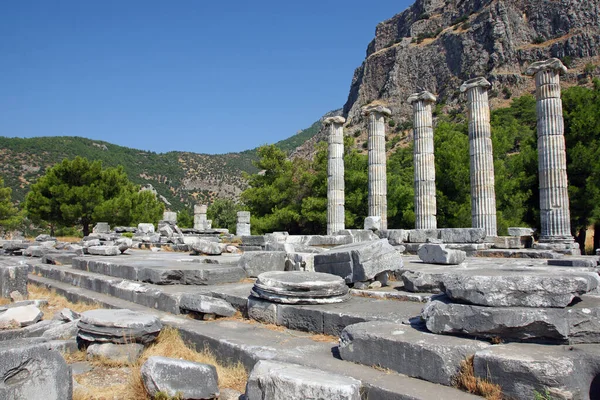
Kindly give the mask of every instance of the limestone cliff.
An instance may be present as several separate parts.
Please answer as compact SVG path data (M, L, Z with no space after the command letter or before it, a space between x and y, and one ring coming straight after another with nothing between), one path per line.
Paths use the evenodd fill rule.
M572 69L563 80L566 85L585 79L596 71L590 64L597 65L600 51L600 0L417 0L412 6L388 20L377 25L375 37L368 46L366 59L355 72L343 114L348 120L351 134L365 125L359 109L374 100L381 100L391 108L394 120L399 124L410 116L410 107L406 100L411 93L427 90L437 94L440 101L450 107L462 104L458 88L463 81L476 76L485 76L492 84L492 107L533 89L532 79L522 75L522 71L532 62L552 57L560 58Z

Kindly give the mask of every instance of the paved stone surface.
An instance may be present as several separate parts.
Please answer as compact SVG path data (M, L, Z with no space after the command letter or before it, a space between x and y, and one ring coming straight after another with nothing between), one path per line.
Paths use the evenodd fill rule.
M35 339L25 339L21 340L0 342L0 377L2 377L2 384L0 384L0 399L35 399L58 400L63 399L68 400L72 399L72 378L71 369L58 351L51 350L49 344Z
M547 264L551 266L576 267L585 267L594 268L598 266L598 261L599 261L598 257L589 257L587 258L572 258L556 259L548 260Z
M395 271L401 269L403 265L401 256L389 243L386 239L376 240L376 241L356 243L337 247L320 254L315 255L314 260L316 272L322 272L340 276L348 283L371 280L379 274L386 271Z
M409 325L404 325L388 322L366 322L347 326L341 334L339 349L342 359L362 364L388 368L406 375L445 385L452 386L452 378L460 371L460 362L480 350L490 346L487 342L434 334L417 330Z
M520 399L536 399L536 392L544 394L547 389L552 399L597 399L600 394L600 386L594 381L600 371L600 346L594 345L557 346L512 343L514 344L492 346L476 353L474 360L475 375L489 380L500 385L504 395L511 398Z
M174 396L180 392L183 399L215 399L219 397L219 393L217 372L215 367L211 365L176 359L158 356L152 356L142 365L141 370L142 380L149 395L153 397L159 392L163 392L170 396Z
M88 271L125 279L164 285L178 284L191 285L208 285L226 282L236 282L246 277L244 270L236 264L240 257L236 255L225 255L219 256L218 264L212 257L201 257L185 256L175 253L154 253L150 257L146 251L139 251L128 250L128 257L83 257L73 259L73 268L84 271Z
M310 368L304 366L274 361L261 360L255 366L249 376L245 395L248 400L279 400L283 399L290 400L320 399L337 400L360 400L360 394L361 382L355 379Z
M504 270L469 270L463 272L445 275L442 280L445 292L452 300L471 304L495 307L558 307L563 308L570 304L576 297L596 289L599 285L600 279L597 273L576 272L562 275L551 273L516 271Z
M112 310L99 309L87 311L81 314L81 319L78 325L80 330L78 337L89 342L109 342L117 344L121 344L134 342L146 344L152 342L158 335L162 327L160 322L154 315L141 313L126 309Z

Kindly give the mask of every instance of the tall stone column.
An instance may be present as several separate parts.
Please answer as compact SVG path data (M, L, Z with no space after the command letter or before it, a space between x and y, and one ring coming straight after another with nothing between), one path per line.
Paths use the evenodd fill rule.
M207 216L207 205L195 205L194 208L194 229L200 230L204 230L206 226Z
M490 111L488 97L488 89L492 86L485 78L479 77L464 82L460 88L461 93L466 91L468 102L470 157L470 174L472 214L472 228L483 228L489 237L497 237L497 230L495 184L490 118Z
M437 100L435 96L426 90L422 92L413 94L408 99L408 103L413 106L414 148L414 188L415 196L414 200L415 204L415 229L437 229L436 206L435 166L434 151L434 139L432 113L432 106Z
M380 105L370 105L362 108L363 115L369 116L368 130L368 216L381 217L381 230L387 230L387 188L386 165L385 130L385 116L390 116L391 112L389 109Z
M328 137L328 165L327 214L327 235L332 235L341 230L345 229L345 218L344 209L345 205L344 164L343 155L344 151L343 134L343 126L345 119L340 116L326 118L323 123L329 126L330 131Z
M571 233L566 162L566 151L564 135L564 125L560 84L560 73L568 71L559 59L554 58L548 60L534 63L525 71L526 75L534 76L536 87L537 113L538 155L541 230L540 243L556 244L559 250L577 248Z

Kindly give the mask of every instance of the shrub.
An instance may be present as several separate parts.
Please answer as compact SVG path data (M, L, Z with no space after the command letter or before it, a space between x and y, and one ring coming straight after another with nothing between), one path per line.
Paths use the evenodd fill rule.
M394 120L393 119L389 119L388 124L390 127L394 127L396 124Z
M540 36L538 36L534 38L532 43L535 44L541 44L545 42L546 41L544 37Z
M584 69L584 73L589 76L592 75L596 68L595 64L589 63L587 64L586 64Z
M418 16L417 20L428 20L430 17L431 16L427 13L423 13Z
M572 62L572 57L570 56L566 56L561 59L561 60L563 63L567 68L571 68Z
M502 92L504 96L505 99L508 99L512 97L512 92L509 87L504 87L502 90Z

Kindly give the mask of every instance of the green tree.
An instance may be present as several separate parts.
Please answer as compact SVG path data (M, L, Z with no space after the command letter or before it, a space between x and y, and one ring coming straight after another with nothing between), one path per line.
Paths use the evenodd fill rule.
M8 187L4 187L4 182L1 176L0 179L0 231L5 232L15 229L19 226L22 221L22 215L12 202L11 196L12 192L12 189Z
M165 208L151 192L139 192L139 187L130 183L122 167L103 169L100 161L91 162L81 156L71 160L65 160L51 168L33 185L26 198L25 207L29 217L35 221L45 221L49 224L53 235L55 227L81 225L84 235L88 235L90 225L98 221L127 225L133 222L157 222Z
M213 203L208 206L207 213L207 219L212 220L212 226L216 228L225 228L229 230L229 232L236 232L237 220L237 212L242 210L242 206L229 199L216 199Z
M194 224L194 217L190 210L186 208L177 212L177 225L181 228L193 228Z

